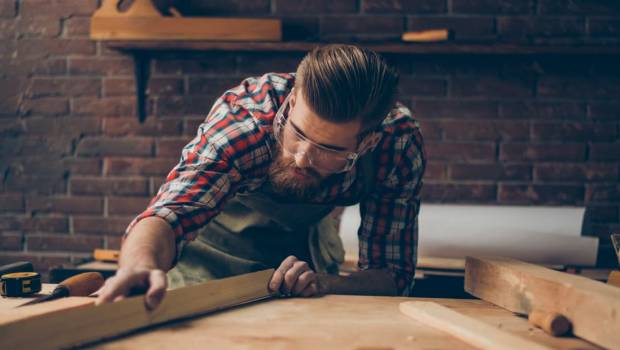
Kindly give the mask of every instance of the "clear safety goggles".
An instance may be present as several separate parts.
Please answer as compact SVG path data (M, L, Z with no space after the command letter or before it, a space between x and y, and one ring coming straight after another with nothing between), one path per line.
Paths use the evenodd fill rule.
M307 138L299 132L293 124L288 122L288 114L290 107L289 102L291 95L289 94L282 105L277 112L274 121L274 136L284 151L295 156L305 156L311 166L317 169L332 173L344 172L350 170L354 165L359 155L358 153L346 151L337 150L318 144Z

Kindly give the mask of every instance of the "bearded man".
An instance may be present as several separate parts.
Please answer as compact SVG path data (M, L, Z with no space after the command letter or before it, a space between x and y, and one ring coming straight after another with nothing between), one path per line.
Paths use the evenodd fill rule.
M217 100L192 141L183 148L180 159L145 211L135 218L125 232L117 274L108 280L100 292L97 304L122 299L135 287L144 288L146 306L153 309L160 303L167 289L270 268L277 268L269 284L270 289L287 295L307 297L326 294L406 295L411 291L416 260L419 198L425 166L423 143L418 124L408 109L396 101L398 75L377 53L351 45L328 45L314 49L303 59L295 73L280 74L272 73L246 79L238 86L227 91ZM343 261L344 253L334 215L329 215L335 208L359 203L362 221L358 231L359 243L358 271L345 276L338 274L338 267Z

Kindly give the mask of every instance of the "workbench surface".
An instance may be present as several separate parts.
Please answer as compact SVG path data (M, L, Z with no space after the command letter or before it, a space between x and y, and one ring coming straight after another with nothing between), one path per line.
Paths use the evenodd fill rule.
M480 300L440 299L330 295L318 298L304 298L270 299L199 317L173 322L89 345L94 349L172 349L176 350L189 348L234 349L372 349L474 349L456 338L411 319L398 310L399 302L417 300L433 301L518 335L558 349L599 349L593 345L577 338L554 338L529 325L525 318L518 317L507 311ZM24 300L1 298L0 310L6 311Z
M183 348L240 349L373 349L474 349L461 341L409 318L401 313L398 308L399 302L415 300L431 300L519 335L559 349L597 349L597 347L577 338L554 338L529 325L525 319L483 301L475 300L431 299L349 296L332 295L319 298L272 299L201 317L169 324L98 344L92 347L98 349L179 349Z

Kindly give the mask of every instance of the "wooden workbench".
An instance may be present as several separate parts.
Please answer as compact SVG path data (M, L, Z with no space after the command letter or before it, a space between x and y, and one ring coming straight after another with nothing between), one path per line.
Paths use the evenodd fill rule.
M172 349L176 350L188 348L235 349L407 349L474 349L461 341L409 318L398 311L399 302L415 300L432 300L464 314L469 315L502 329L558 349L600 349L595 346L577 338L554 338L531 326L523 319L481 300L432 299L350 296L331 295L319 298L304 298L274 299L247 305L201 317L178 321L90 345L93 349ZM7 310L24 301L4 298L0 300L0 309ZM49 284L44 290L50 290Z

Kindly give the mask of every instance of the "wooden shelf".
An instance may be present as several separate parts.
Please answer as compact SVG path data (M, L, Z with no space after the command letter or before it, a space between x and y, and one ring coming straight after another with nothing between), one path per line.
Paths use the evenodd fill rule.
M499 44L485 44L429 43L414 43L394 42L392 43L355 43L359 45L383 53L458 55L468 54L479 55L620 55L620 46L543 46ZM313 42L224 42L192 40L182 41L162 40L144 41L119 40L104 42L108 47L124 51L258 51L287 52L306 52L318 45L327 43Z

